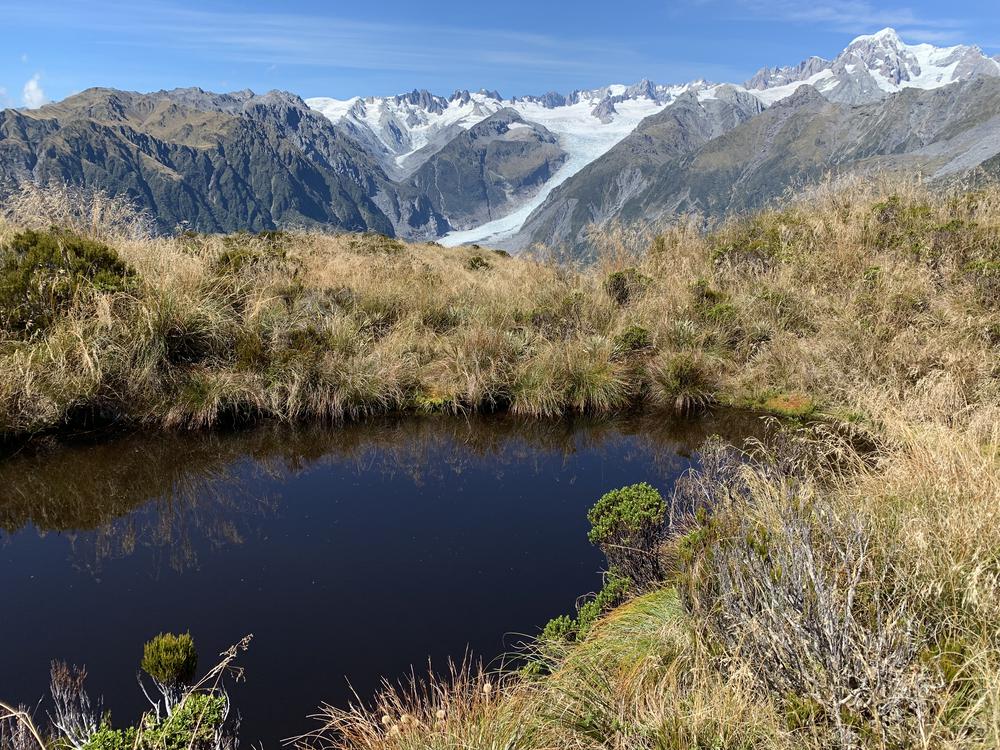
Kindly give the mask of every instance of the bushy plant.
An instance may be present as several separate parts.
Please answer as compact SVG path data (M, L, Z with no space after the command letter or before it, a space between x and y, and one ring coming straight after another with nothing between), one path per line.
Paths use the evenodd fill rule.
M605 291L619 306L626 306L642 295L653 280L635 268L632 267L610 273L603 282Z
M28 335L47 328L65 311L80 292L88 288L100 292L115 292L127 289L135 280L136 274L113 249L101 243L60 231L43 232L30 230L15 235L8 244L0 249L0 320L6 329L20 335Z
M629 579L642 590L662 579L657 550L664 537L664 523L666 512L666 504L659 491L647 483L639 483L611 491L602 496L587 515L591 525L587 538L604 552L612 570Z
M653 344L652 336L647 328L637 325L631 325L615 337L614 343L616 354L627 354L651 348Z
M149 641L144 646L141 668L159 684L170 687L189 685L194 678L197 670L198 658L193 639L190 633L179 634L161 633Z
M242 232L226 236L223 240L223 250L216 259L213 268L217 275L233 275L247 269L259 270L268 267L275 267L287 260L287 249L291 236L284 232L276 231L265 231L258 234Z
M220 750L223 745L218 742L228 713L228 699L225 695L202 693L190 693L170 714L163 716L148 713L138 727L113 728L107 721L94 733L83 747L83 750Z
M589 599L579 607L576 623L579 636L584 636L601 616L624 602L631 583L629 579L621 576L612 571L606 577L602 588L593 599Z
M544 627L540 638L543 642L558 641L571 641L575 639L578 627L577 623L574 618L568 615L560 615L550 620Z
M652 399L660 405L669 408L680 414L688 414L704 407L714 401L713 393L716 387L716 377L701 355L688 353L665 353L656 358L648 367Z
M127 727L123 729L115 729L109 723L104 723L90 738L83 750L136 750L137 744L137 731L135 727Z
M225 696L205 693L191 693L167 716L161 719L147 717L142 735L142 747L151 750L198 750L216 747L215 740L217 731L226 720L229 702Z

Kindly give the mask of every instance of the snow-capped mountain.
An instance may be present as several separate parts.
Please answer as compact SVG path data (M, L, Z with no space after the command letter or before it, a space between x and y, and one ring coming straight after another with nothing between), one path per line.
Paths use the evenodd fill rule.
M514 206L509 213L472 230L451 232L441 239L444 244L453 245L489 236L505 235L517 230L532 211L539 206L556 187L601 156L632 132L647 117L661 111L686 91L708 91L709 85L702 81L668 87L644 80L632 86L617 84L590 90L577 90L566 96L553 92L540 96L527 96L504 99L495 91L458 91L447 99L421 90L398 96L348 99L312 98L305 102L345 129L377 156L387 173L398 179L406 179L460 134L502 110L514 110L526 121L542 127L556 136L566 156L565 161L534 193Z
M13 182L57 180L131 196L151 212L164 232L183 222L205 232L304 226L375 231L415 240L438 240L445 244L480 242L515 250L540 243L564 245L585 253L586 229L593 222L663 217L690 210L720 217L730 210L745 210L789 187L834 172L883 168L918 171L931 177L1000 173L1000 61L971 46L940 47L904 43L892 29L857 38L832 60L813 56L794 66L763 69L743 85L696 82L662 86L651 82L506 98L495 91L459 91L447 98L421 90L398 96L302 99L288 92L212 94L195 88L143 93L97 88L30 111L0 109L0 172Z
M833 60L812 57L796 66L762 69L744 85L768 105L789 96L801 85L811 84L830 101L857 104L875 101L906 88L931 89L983 76L1000 76L1000 61L987 56L979 47L962 45L941 48L928 44L905 44L894 29L886 28L874 34L861 36L853 40L844 51Z
M423 90L390 97L356 97L345 100L322 97L306 99L307 104L347 130L377 156L389 174L398 179L406 178L457 135L505 108L513 109L530 121L542 125L566 140L567 151L583 150L582 156L597 157L626 135L645 117L659 111L687 89L705 87L701 82L676 86L657 85L645 80L633 86L615 85L563 95L553 92L540 96L528 96L503 99L497 91L457 91L446 99Z
M398 181L407 179L457 136L504 109L513 109L526 121L554 133L567 157L560 168L519 204L509 204L511 212L474 229L450 233L441 240L446 244L480 241L500 241L516 233L557 187L600 158L634 132L642 121L665 110L687 92L694 92L701 101L714 98L720 86L701 81L671 85L655 84L645 79L634 85L615 85L563 94L552 92L543 95L503 98L495 91L459 91L447 98L416 90L405 95L342 100L320 97L305 102L345 130L378 160L387 174ZM833 61L813 56L795 66L764 68L742 86L722 85L754 95L765 108L789 97L803 85L811 85L832 102L854 104L876 102L905 88L931 89L984 76L1000 76L1000 62L973 46L936 47L930 44L905 44L893 29L855 38Z

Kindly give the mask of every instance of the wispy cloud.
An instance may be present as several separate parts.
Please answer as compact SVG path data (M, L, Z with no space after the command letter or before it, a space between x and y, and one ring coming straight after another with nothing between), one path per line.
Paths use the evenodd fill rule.
M454 69L458 65L481 67L500 64L522 70L585 71L606 68L608 60L636 60L636 54L627 44L613 44L599 38L566 40L554 36L490 28L468 28L437 24L414 25L282 12L223 12L195 9L168 2L122 3L117 0L97 0L85 15L67 11L63 2L46 3L44 8L16 0L5 7L5 16L36 25L52 24L105 32L107 44L152 46L183 50L217 61L370 70L399 70L431 72Z
M41 77L41 73L36 73L23 85L22 96L23 104L30 109L41 107L48 101L44 91L40 83Z
M817 26L833 31L858 35L873 32L885 27L894 27L907 41L937 43L952 43L966 40L968 31L966 22L955 18L943 17L932 17L918 13L908 6L893 7L886 4L874 4L865 0L848 0L844 2L829 0L738 0L734 14L790 23Z
M0 87L0 107L5 108L11 106L12 103L5 87Z

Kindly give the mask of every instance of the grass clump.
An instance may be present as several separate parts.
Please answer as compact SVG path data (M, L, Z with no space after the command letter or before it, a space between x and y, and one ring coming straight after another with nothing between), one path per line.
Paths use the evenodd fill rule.
M608 296L619 306L626 306L642 295L649 285L652 279L635 268L627 268L622 270L612 272L604 279L604 289Z

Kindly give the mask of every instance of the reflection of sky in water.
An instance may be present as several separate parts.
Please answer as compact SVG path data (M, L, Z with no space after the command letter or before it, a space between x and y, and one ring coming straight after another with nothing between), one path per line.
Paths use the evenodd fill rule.
M507 419L385 422L330 431L266 428L236 434L136 437L17 456L0 463L0 572L4 593L0 637L11 646L0 653L0 698L33 704L43 695L51 657L88 664L91 687L122 720L143 707L133 678L142 641L163 629L191 630L202 650L203 662L248 631L257 635L246 659L247 684L235 689L246 741L264 740L266 745L309 728L305 717L322 700L345 703L348 677L362 695L372 692L380 675L399 676L413 664L461 656L467 647L489 659L517 643L514 633L533 633L550 617L571 609L576 596L599 586L600 555L586 543L586 509L607 489L646 480L666 491L707 434L745 435L750 426L734 416L681 424L655 417L596 424L522 423Z

